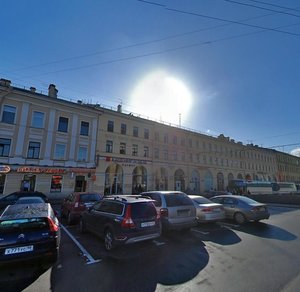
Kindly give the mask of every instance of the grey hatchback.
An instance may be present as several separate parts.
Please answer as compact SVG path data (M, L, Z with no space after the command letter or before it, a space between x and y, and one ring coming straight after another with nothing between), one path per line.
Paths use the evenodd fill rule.
M157 210L160 214L163 230L188 230L192 227L197 226L196 209L192 200L185 193L178 191L150 191L139 194L144 197L148 197L155 200L155 205Z

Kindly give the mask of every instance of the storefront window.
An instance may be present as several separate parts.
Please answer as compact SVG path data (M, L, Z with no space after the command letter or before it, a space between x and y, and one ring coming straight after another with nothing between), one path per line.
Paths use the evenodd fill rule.
M63 176L59 175L53 175L51 181L51 185L50 192L61 192L62 186L62 180Z

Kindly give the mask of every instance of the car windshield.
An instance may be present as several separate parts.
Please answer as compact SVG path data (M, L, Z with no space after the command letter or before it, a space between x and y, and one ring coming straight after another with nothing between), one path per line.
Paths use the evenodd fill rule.
M0 234L5 233L28 230L33 230L40 229L44 228L48 226L48 223L46 218L27 218L25 219L18 219L6 220L0 221Z
M42 198L38 197L21 197L23 198L19 198L16 203L17 204L24 204L39 203L44 203L44 200Z
M80 202L95 202L100 200L101 198L99 194L96 194L90 193L88 194L81 194L80 197Z
M174 193L172 194L167 194L165 197L167 207L181 206L184 205L193 205L193 203L191 199L185 195L181 193Z
M131 209L132 218L134 219L139 218L144 218L155 217L156 215L156 210L153 203L151 202L140 202L136 203L133 203Z
M194 201L199 204L208 204L213 202L208 199L203 197L194 197L192 198L193 200Z

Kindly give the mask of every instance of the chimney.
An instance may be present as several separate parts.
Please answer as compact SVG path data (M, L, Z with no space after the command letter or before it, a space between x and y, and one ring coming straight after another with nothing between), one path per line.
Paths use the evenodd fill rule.
M54 84L50 84L48 88L48 96L53 98L57 98L57 95L58 91L55 86Z
M120 113L122 113L122 105L119 104L117 108L117 111Z
M11 81L6 79L1 78L0 81L0 85L6 87L10 87L11 83Z
M34 87L30 87L30 91L33 93L37 92L36 91L36 88Z

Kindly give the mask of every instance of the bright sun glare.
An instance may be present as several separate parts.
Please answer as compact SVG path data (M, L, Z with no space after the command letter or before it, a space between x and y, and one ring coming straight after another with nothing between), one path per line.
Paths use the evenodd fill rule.
M130 97L130 105L134 110L134 112L145 116L178 125L179 123L179 116L181 116L181 121L184 122L187 118L192 102L192 96L190 92L183 82L163 71L157 71L151 73L141 80L134 89Z

